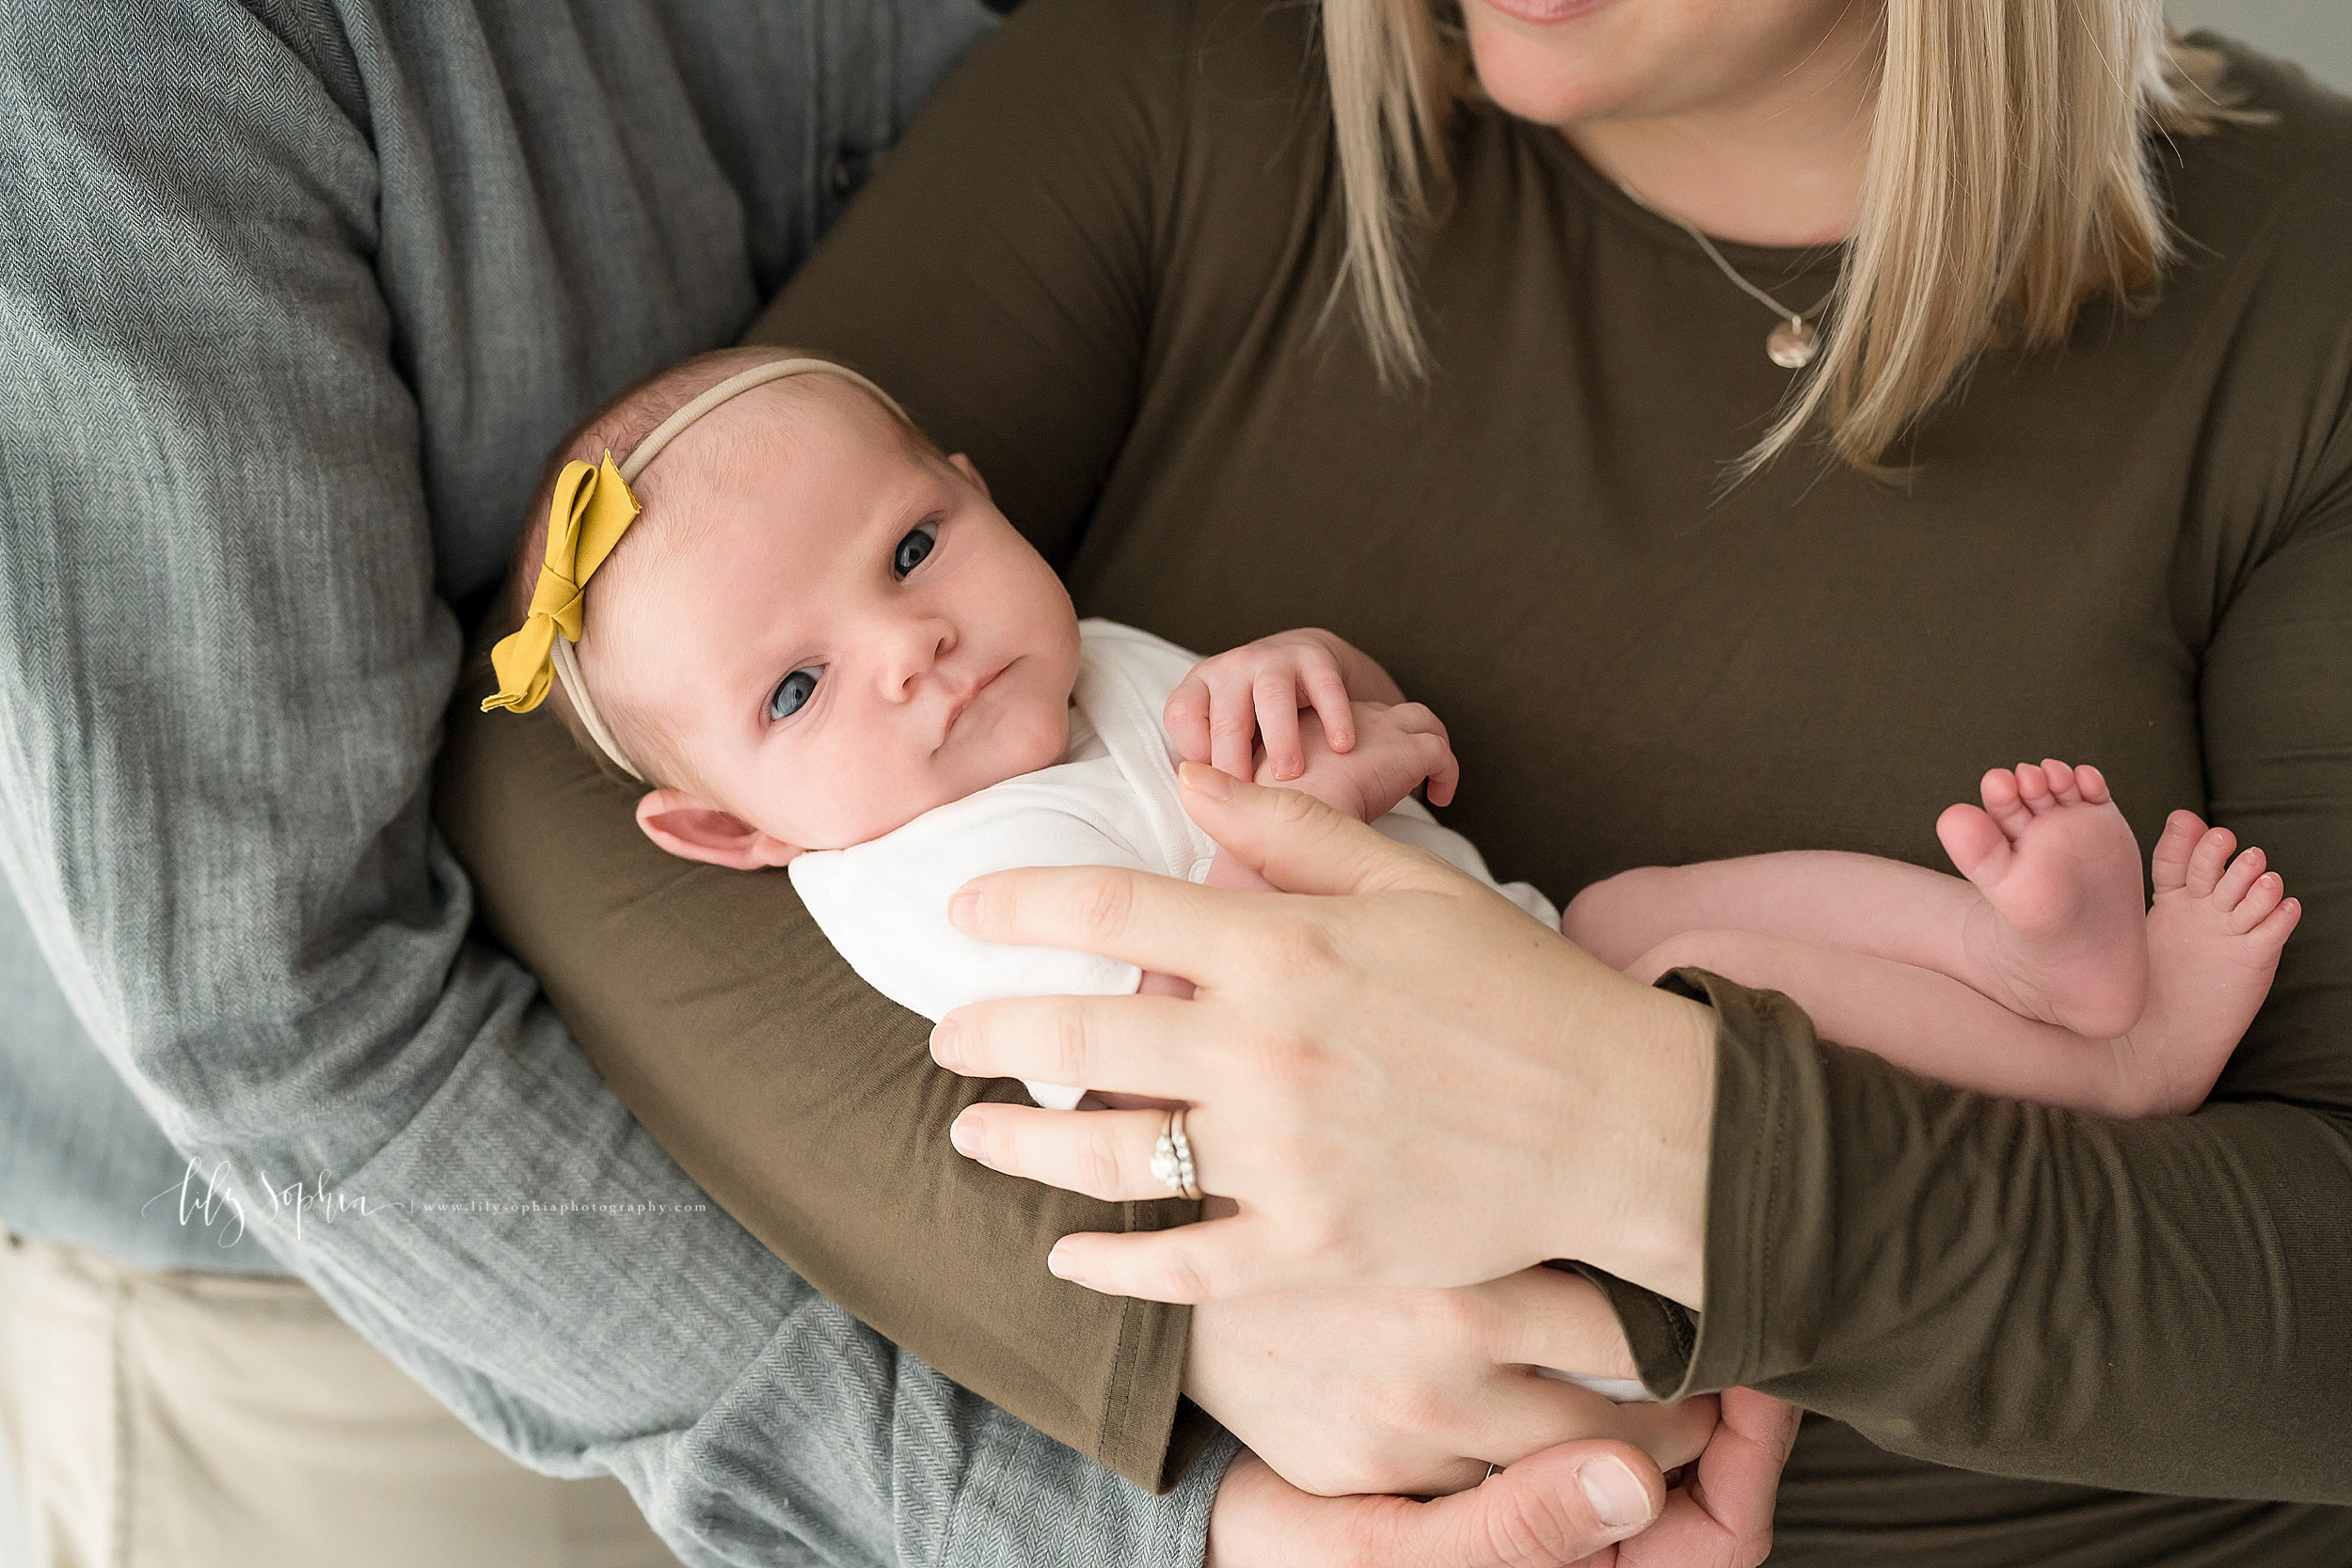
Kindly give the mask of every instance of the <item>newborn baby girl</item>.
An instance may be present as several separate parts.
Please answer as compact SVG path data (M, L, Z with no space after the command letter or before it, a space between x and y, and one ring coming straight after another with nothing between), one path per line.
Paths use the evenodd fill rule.
M517 631L497 647L498 705L527 710L548 696L583 747L645 785L636 820L671 853L740 870L784 865L827 936L868 983L926 1018L986 997L1189 989L1091 954L981 944L948 924L947 902L969 878L1015 865L1111 863L1241 888L1265 885L1222 855L1180 808L1176 766L1210 760L1309 792L1495 886L1476 850L1410 798L1421 785L1442 806L1456 778L1444 730L1370 658L1327 632L1290 632L1203 661L1137 629L1078 619L1056 574L997 510L972 462L939 451L880 388L824 360L744 350L691 360L622 392L558 451L517 560ZM2261 857L2186 812L2175 812L2155 851L2153 908L2144 899L2137 844L2096 769L2051 762L1987 774L1979 806L1952 806L1937 831L1965 879L1861 855L1809 851L1619 875L1579 895L1562 925L1570 939L1645 979L1688 963L1790 994L1831 1037L1973 1089L2118 1115L2187 1111L2200 1103L2263 998L2298 909ZM1670 1465L1694 1455L1705 1428L1596 1400L1590 1433L1629 1436ZM1548 926L1555 913L1532 888L1495 888ZM1078 1088L1031 1085L1041 1102L1073 1105Z

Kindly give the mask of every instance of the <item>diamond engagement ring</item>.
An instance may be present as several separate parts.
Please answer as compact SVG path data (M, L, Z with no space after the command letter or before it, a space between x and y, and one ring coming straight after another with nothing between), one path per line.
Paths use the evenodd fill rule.
M1186 1111L1179 1109L1169 1113L1156 1144L1149 1167L1152 1175L1168 1186L1175 1196L1198 1201L1203 1195L1196 1180L1193 1158L1184 1127Z

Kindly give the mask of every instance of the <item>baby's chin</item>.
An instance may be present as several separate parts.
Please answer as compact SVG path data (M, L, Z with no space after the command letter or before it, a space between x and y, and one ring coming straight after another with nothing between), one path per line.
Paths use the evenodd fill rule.
M913 789L903 774L886 781L897 788L879 787L884 781L869 779L841 781L831 810L762 812L756 806L735 813L779 840L811 849L849 847L884 836L931 811L1008 781L1056 765L1069 747L1069 703L1060 703L1025 702L993 716L986 730L957 737ZM811 816L824 819L822 827L810 822ZM803 800L793 803L803 809L812 803Z
M1070 710L1067 699L1050 703L1041 699L1008 705L1003 711L989 716L984 730L956 736L942 757L935 800L907 816L906 820L1007 781L1046 768L1059 762L1069 746Z

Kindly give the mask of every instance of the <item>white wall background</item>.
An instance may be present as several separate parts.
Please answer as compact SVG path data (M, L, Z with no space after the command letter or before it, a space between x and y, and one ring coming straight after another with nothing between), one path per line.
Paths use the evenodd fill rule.
M2168 0L2167 10L2173 21L2186 30L2205 26L2303 65L2315 76L2342 91L2352 92L2352 0Z
M2168 14L2184 28L2209 27L2304 65L2313 75L2342 90L2352 92L2352 0L2169 0ZM0 1564L30 1564L31 1556L12 1482L13 1469L4 1447L0 1447Z

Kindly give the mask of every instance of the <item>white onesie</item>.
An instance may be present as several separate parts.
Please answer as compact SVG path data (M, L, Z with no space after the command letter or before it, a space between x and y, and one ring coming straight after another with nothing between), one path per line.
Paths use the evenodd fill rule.
M1199 660L1195 656L1148 633L1104 620L1083 621L1069 748L1060 763L993 785L926 814L888 834L846 849L805 852L788 865L793 884L826 935L862 978L898 1004L933 1021L969 1002L1019 996L1133 993L1141 976L1133 964L1074 950L985 943L958 931L946 916L949 898L965 881L988 872L1040 865L1120 865L1197 882L1207 876L1216 847L1183 811L1175 770L1180 757L1161 721L1167 699ZM1409 798L1374 825L1391 838L1433 851L1556 928L1558 911L1527 883L1496 884L1475 847ZM1030 1093L1041 1104L1069 1109L1081 1090L1031 1083Z

